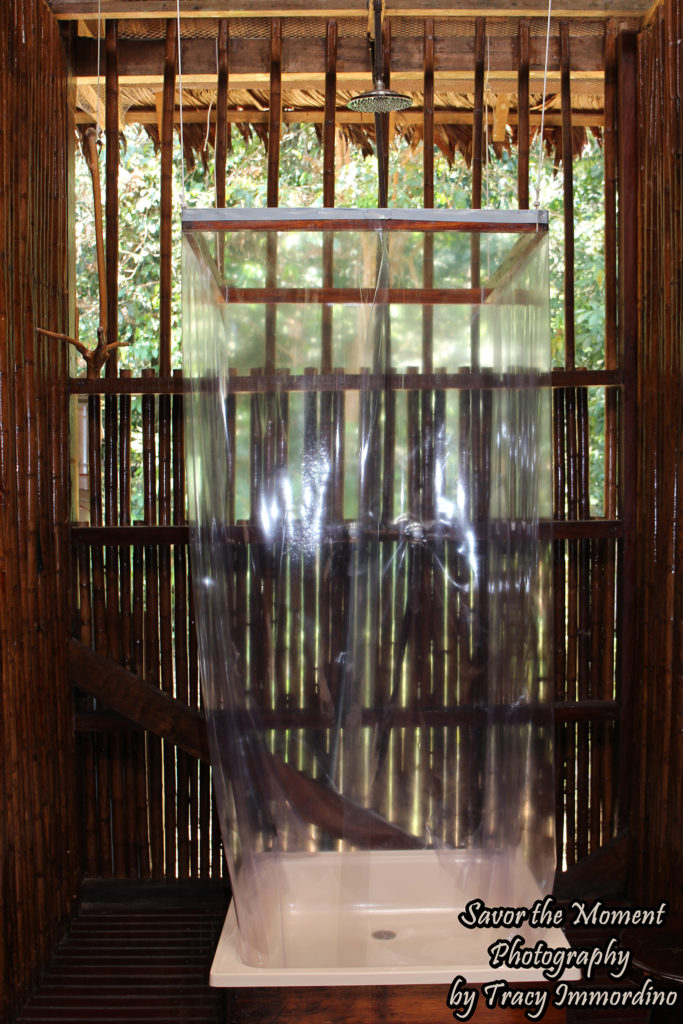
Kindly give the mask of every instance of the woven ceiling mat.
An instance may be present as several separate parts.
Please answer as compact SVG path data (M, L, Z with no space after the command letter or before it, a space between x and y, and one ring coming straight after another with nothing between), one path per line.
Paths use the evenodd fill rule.
M162 19L121 19L119 23L119 37L123 39L164 39L166 31L166 21ZM324 38L328 19L321 17L298 18L284 17L282 21L283 38ZM230 33L235 38L270 38L272 18L230 18ZM474 37L475 18L453 16L434 18L435 37ZM182 18L181 23L181 36L185 38L217 38L219 21L212 18ZM390 20L392 36L422 38L424 30L424 17L391 16ZM486 19L486 34L491 37L517 35L520 18L512 17L492 17ZM604 19L572 18L570 22L571 37L600 36L604 33ZM367 17L346 17L338 19L338 33L344 37L365 37L367 33ZM528 18L531 36L544 37L546 33L547 19L543 17ZM551 36L556 37L559 33L560 19L552 18L551 23ZM639 20L635 18L620 22L634 29L638 28Z
M166 19L121 19L119 23L119 37L123 39L165 39L166 29ZM327 19L320 17L309 18L282 18L282 33L284 38L322 38L326 35ZM270 38L272 18L230 18L230 35L235 38ZM181 23L181 38L217 38L218 32L219 20L211 18L203 19L192 19L182 18ZM338 19L339 33L347 37L365 37L367 33L367 17ZM423 25L419 19L418 24Z

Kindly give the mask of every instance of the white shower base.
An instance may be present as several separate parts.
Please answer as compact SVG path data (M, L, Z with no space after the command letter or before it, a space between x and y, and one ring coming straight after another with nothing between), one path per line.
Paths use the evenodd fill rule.
M240 906L250 907L249 890L273 893L264 930L266 948L283 951L278 958L285 966L249 966L242 960L234 901L230 906L211 970L210 982L212 986L241 987L339 985L446 984L459 974L473 985L505 977L510 982L545 981L540 969L495 969L490 966L488 948L494 941L520 933L529 947L542 938L552 949L569 946L561 930L528 927L466 928L457 918L470 900L483 899L488 907L530 906L543 895L520 858L483 861L468 851L405 851L263 855L251 879L240 878ZM566 981L580 979L580 972L568 969L563 976Z

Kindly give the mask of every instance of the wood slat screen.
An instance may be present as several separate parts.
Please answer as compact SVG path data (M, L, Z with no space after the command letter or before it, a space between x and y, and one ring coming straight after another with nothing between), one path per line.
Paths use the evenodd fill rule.
M620 443L624 402L624 361L617 342L616 184L618 157L616 123L619 82L616 53L617 27L605 24L605 192L606 310L605 371L578 367L573 347L572 136L569 34L562 24L553 43L561 57L565 216L566 346L565 370L554 371L554 515L557 531L554 543L557 845L558 864L569 866L613 837L628 811L621 752L628 666L620 668L620 638L634 627L622 598L624 487L629 455ZM185 535L167 532L185 523L181 380L168 377L168 359L164 357L162 378L147 370L142 380L74 383L73 392L89 393L91 521L73 532L79 586L73 591L79 638L198 709L201 705L197 675L196 642ZM224 872L208 769L150 736L123 729L111 731L111 718L99 717L91 702L82 699L79 712L86 860L88 873L135 877L204 877ZM606 426L604 519L591 519L589 503L589 387L604 394ZM267 67L273 101L269 112L268 205L277 205L281 111L281 23L271 22ZM474 84L472 206L481 206L484 134L486 21L479 17L472 60ZM143 396L145 525L130 528L130 394L139 389ZM326 58L324 133L324 203L334 204L334 96L339 26L331 20L323 44ZM434 139L434 23L427 19L424 34L424 138ZM99 470L100 393L112 400L109 436L116 437L118 476ZM521 125L529 124L529 23L519 21L519 94L528 106L517 114ZM410 430L432 432L439 403L408 391ZM222 111L229 107L228 25L219 35L219 100ZM520 209L530 205L528 130L520 145L518 196ZM119 531L98 531L102 488L118 490L118 504L105 492L104 507L117 507ZM334 409L342 416L343 388L331 393L331 409L314 414L334 429ZM433 205L433 158L424 154L424 205ZM272 355L245 388L261 388L259 373L275 373ZM236 594L238 615L252 615L243 591ZM294 644L304 663L293 667L306 678L307 647ZM225 140L218 134L217 164L223 174ZM168 161L169 133L163 135L161 161ZM329 356L322 352L322 371L334 375ZM427 316L424 358L431 370ZM311 418L322 398L310 392ZM218 184L219 203L225 203L224 188ZM400 600L395 593L382 596L388 602ZM476 371L476 341L473 337L473 367ZM483 427L474 415L471 430Z
M68 358L64 343L37 333L38 328L67 334L74 325L68 275L70 260L68 80L66 54L58 27L41 0L0 5L0 371L0 1017L9 1019L21 995L34 981L68 919L79 875L79 843L72 724L72 700L65 645L70 629L68 507Z

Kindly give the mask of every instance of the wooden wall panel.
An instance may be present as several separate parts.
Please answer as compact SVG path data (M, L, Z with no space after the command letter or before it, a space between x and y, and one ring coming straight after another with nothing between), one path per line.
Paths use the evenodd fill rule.
M680 0L667 0L658 7L649 26L638 38L638 109L639 171L638 276L639 300L637 450L637 543L635 596L638 612L633 748L635 780L632 820L636 853L631 880L632 896L642 903L668 898L677 911L683 911L683 688L682 681L683 627L683 561L680 537L683 476L683 365L681 312L683 308L683 244L681 202L683 167L681 154L680 88L682 67Z
M69 287L67 65L59 29L42 0L21 0L0 6L0 332L0 908L0 1005L9 1015L18 998L36 976L69 913L78 873L71 700L66 660L69 625L67 355L65 343L35 334L38 327L68 333L70 325Z

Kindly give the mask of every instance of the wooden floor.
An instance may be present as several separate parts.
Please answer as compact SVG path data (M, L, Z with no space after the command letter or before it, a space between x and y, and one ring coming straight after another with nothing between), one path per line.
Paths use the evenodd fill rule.
M225 993L208 986L209 971L227 908L227 897L224 890L185 886L178 889L109 885L84 886L81 903L68 935L61 941L44 979L18 1016L18 1022L91 1022L95 1024L141 1024L156 1021L185 1021L200 1024L226 1024Z
M59 1021L98 1024L142 1024L179 1021L218 1024L301 1024L305 1021L373 1024L379 1022L446 1024L454 1019L445 1002L446 989L364 990L243 990L227 992L208 987L209 970L227 909L228 897L222 887L186 884L174 887L150 884L86 883L69 934L62 940L42 981L17 1018L18 1024L45 1024ZM572 1010L567 1013L567 1024L639 1024L647 1020L647 1010ZM480 1006L476 1019L508 1024L524 1019L523 1011L499 1010L487 1015ZM593 947L607 941L603 931L577 930L570 937L573 945ZM543 1019L552 1024L560 1013L550 1008ZM593 984L615 984L607 977L598 977Z

